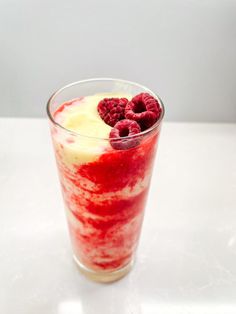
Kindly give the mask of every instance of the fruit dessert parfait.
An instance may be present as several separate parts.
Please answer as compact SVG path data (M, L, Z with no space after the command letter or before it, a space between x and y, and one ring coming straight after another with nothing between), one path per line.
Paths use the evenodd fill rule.
M51 120L51 131L66 211L73 249L74 257L81 270L90 277L99 281L113 281L125 275L131 267L140 234L153 165L163 113L163 106L159 98L146 90L136 94L130 93L131 90L117 87L115 91L109 91L105 90L100 93L83 95L79 94L71 99L61 102L53 95L49 102L48 113ZM53 97L55 105L50 107Z

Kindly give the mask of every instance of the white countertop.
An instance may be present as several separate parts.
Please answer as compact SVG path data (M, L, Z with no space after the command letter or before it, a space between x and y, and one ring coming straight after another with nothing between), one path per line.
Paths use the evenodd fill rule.
M146 213L141 240L134 269L126 278L112 284L100 284L89 281L79 273L71 257L71 251L62 201L50 139L47 121L40 119L8 119L0 118L0 314L79 314L107 314L219 314L236 313L236 124L212 124L164 123Z

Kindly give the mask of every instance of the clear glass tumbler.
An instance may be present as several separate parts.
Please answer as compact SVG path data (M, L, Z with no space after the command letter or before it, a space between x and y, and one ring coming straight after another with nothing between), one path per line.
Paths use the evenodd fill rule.
M66 211L74 258L81 271L91 279L102 282L108 282L117 280L127 274L133 265L134 257L140 235L144 212L161 125L164 114L164 109L161 99L147 88L138 84L126 81L114 79L91 79L73 83L62 88L53 94L47 103L47 113L49 118L51 133ZM67 129L54 120L54 112L64 103L70 100L85 96L92 95L105 92L136 95L145 91L154 96L162 106L162 113L158 121L149 129L137 135L129 136L123 139L127 142L136 140L136 146L129 149L121 150L113 149L109 144L109 138L99 138L82 135ZM105 150L104 147L111 147Z

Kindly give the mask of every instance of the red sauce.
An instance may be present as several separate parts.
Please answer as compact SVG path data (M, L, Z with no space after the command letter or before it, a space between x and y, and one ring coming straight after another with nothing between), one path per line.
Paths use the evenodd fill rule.
M122 151L111 149L106 151L95 161L80 165L74 164L71 170L62 161L60 153L56 151L57 160L65 203L73 218L69 218L69 227L76 256L86 266L90 268L104 270L113 270L124 266L130 262L137 245L142 223L144 209L148 191L150 176L154 159L157 144L158 134L150 134L141 141L140 145L134 148ZM60 111L64 110L60 106Z

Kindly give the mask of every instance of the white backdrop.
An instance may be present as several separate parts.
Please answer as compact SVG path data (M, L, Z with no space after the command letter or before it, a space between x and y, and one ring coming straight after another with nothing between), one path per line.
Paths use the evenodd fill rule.
M0 91L1 97L0 116L44 116L47 98L56 89L70 82L90 77L114 77L136 81L148 86L161 96L166 106L166 119L174 121L219 121L236 122L236 0L122 0L118 1L106 0L50 0L0 0Z

